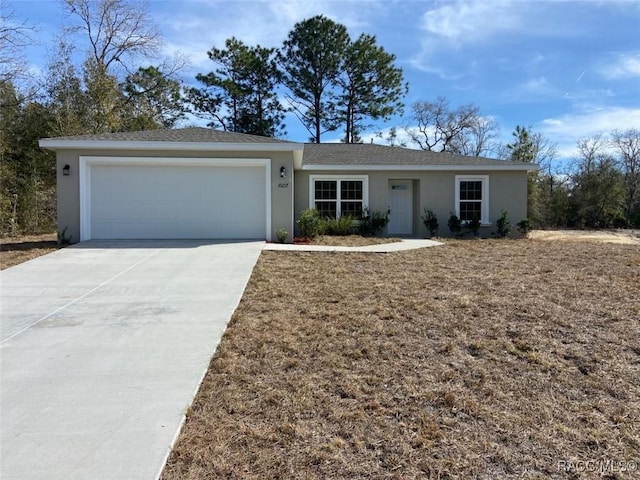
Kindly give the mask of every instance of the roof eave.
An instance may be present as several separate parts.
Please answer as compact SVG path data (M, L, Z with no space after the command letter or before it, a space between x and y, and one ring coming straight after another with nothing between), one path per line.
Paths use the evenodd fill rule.
M337 165L321 164L307 164L302 166L302 170L313 171L391 171L489 171L534 171L539 170L539 166L535 164L514 164L498 165L494 164L466 165L409 165L405 164L401 165L355 165L341 164Z
M46 138L39 141L39 146L52 150L80 150L84 149L99 150L140 150L157 151L161 150L168 151L260 151L294 152L303 149L303 144L297 143L240 143L218 142L181 142L159 141L124 141L102 140L67 140L52 138Z

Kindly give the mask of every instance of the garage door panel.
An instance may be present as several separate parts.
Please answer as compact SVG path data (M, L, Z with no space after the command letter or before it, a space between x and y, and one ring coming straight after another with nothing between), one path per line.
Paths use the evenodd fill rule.
M99 239L192 238L264 238L266 230L266 195L265 168L259 167L182 166L99 165L91 165L91 238Z

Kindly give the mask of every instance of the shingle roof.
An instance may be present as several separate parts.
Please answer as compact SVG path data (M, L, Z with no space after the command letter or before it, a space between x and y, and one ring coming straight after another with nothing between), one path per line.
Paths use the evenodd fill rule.
M192 128L147 130L143 131L96 134L60 137L54 139L61 141L113 141L136 142L154 142L205 143L209 142L220 143L242 143L247 144L286 143L296 143L283 140L255 135L237 133L198 127L190 127Z
M208 151L217 149L244 150L284 150L288 151L301 150L303 146L302 164L314 168L338 166L354 166L405 167L418 166L427 168L452 167L495 167L520 170L535 168L536 165L478 157L455 155L448 153L426 151L372 144L344 144L340 143L304 144L255 135L230 132L198 127L177 129L166 129L59 137L41 140L40 145L46 148L101 148L112 149L120 146L126 149L149 149L162 150L166 148L185 150L195 149Z
M364 165L389 166L398 165L409 166L414 165L418 166L429 165L483 166L532 165L519 162L515 162L479 157L456 155L449 153L417 150L400 147L395 147L373 144L341 144L326 143L322 144L304 144L303 164L307 165Z

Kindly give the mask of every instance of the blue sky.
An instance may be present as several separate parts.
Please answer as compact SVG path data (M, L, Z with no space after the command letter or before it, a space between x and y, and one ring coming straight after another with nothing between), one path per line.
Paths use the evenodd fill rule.
M225 39L234 36L251 45L279 46L297 21L320 14L346 25L352 37L365 33L376 35L379 44L396 56L409 84L405 115L377 126L377 130L410 124L409 105L418 100L435 100L439 95L448 98L453 106L469 103L478 105L483 115L492 117L500 124L502 140L509 141L516 125L530 126L557 144L561 158L571 158L579 138L617 129L640 128L640 1L556 1L456 0L436 1L372 0L368 1L292 0L251 1L215 0L150 0L149 11L164 37L164 53L169 55L179 52L189 57L191 65L183 75L184 80L195 84L195 73L212 71L213 65L205 53L213 47L223 47ZM61 2L57 0L9 0L18 21L25 20L39 28L39 43L28 50L28 59L35 71L44 67L54 41L65 20ZM309 135L292 115L287 120L288 139L305 142ZM323 142L339 138L337 133L324 135ZM79 38L77 45L80 50L85 48Z

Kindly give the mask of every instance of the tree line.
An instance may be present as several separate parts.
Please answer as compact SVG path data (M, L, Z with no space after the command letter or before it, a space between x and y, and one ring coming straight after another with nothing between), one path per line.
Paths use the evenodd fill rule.
M575 153L571 163L567 165L557 163L556 147L541 135L533 133L527 128L517 127L513 133L514 141L506 146L506 159L529 162L539 165L540 169L529 174L528 185L528 216L535 227L607 228L640 228L640 130L632 128L622 131L617 130L578 140Z
M155 66L132 68L137 60L158 53L161 39L142 4L120 0L63 0L69 21L52 52L41 79L34 79L23 57L24 47L34 42L35 28L14 18L13 10L7 0L0 0L0 39L3 45L0 60L0 217L0 235L50 232L55 230L56 185L55 154L38 148L38 139L47 137L171 127L186 114L181 104L182 86L175 76L184 63L179 59L166 60ZM75 45L67 38L79 32L87 45L86 54L80 65L75 64Z
M227 39L223 48L213 48L207 53L215 68L196 75L194 86L183 82L180 77L189 61L179 57L158 59L163 39L149 16L144 0L63 0L67 23L39 82L26 69L21 49L34 40L34 28L14 19L8 0L0 0L0 159L0 235L47 232L55 229L55 198L56 178L54 153L39 149L37 139L46 137L165 128L191 124L194 116L205 120L209 126L230 131L276 137L285 137L285 114L294 114L309 133L309 142L321 142L326 133L338 133L344 143L357 143L378 122L402 115L408 86L394 56L378 44L375 36L364 34L352 39L345 26L320 15L296 23L279 49L248 45L236 38ZM555 146L529 128L516 127L512 144L500 144L498 124L472 104L455 107L445 98L413 103L405 124L378 135L383 143L465 155L486 156L539 163L543 168L529 177L529 214L539 226L590 226L638 225L638 131L631 130L579 141L574 169L558 171ZM69 38L83 39L84 52L79 52Z
M403 135L398 134L398 129L392 128L385 139L392 145L416 147L423 150L447 152L457 155L483 156L535 164L540 168L528 175L528 217L534 227L540 228L559 227L584 228L640 228L640 129L617 130L579 139L570 163L559 161L557 145L530 127L516 126L512 134L512 142L499 143L499 125L492 119L481 114L479 107L469 104L455 107L444 97L431 101L420 101L413 104L408 126L402 128Z

